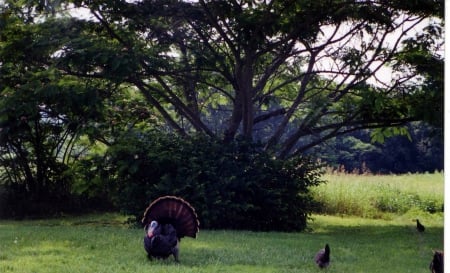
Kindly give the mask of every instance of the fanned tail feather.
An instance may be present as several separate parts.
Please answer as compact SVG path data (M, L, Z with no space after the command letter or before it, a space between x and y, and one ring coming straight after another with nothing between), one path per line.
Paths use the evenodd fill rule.
M164 196L158 198L151 203L144 212L144 216L142 222L145 226L154 220L163 223L169 223L173 225L177 232L178 239L186 236L196 238L197 234L199 231L199 220L194 208L186 201L180 197L172 196Z

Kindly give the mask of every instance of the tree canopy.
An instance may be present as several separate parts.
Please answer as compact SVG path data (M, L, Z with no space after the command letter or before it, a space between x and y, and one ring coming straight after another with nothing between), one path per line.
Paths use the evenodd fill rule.
M346 160L354 154L364 160L384 152L368 141L381 142L392 135L405 135L424 143L420 153L401 152L400 157L412 159L435 152L428 148L431 138L421 136L425 130L410 125L412 121L423 121L442 128L443 66L443 1L422 0L405 3L397 0L363 1L300 0L296 1L250 1L110 0L80 1L5 0L0 5L0 194L8 186L9 206L17 205L11 213L28 214L27 210L50 212L74 202L84 203L85 194L114 203L130 213L138 213L148 198L158 194L177 194L191 197L210 227L228 227L228 216L252 214L252 219L242 218L235 227L266 229L280 216L293 220L282 229L303 229L313 204L308 188L320 183L320 166L314 158L327 158L359 168ZM284 214L260 214L268 209ZM322 144L335 138L334 147ZM295 211L284 205L296 203ZM223 210L210 211L215 206Z
M101 80L137 90L143 95L148 106L167 126L181 135L189 135L196 132L228 142L238 137L264 143L265 149L274 151L282 158L301 153L331 138L357 130L367 128L400 127L396 132L406 133L402 126L411 121L426 120L441 124L443 83L442 30L444 1L426 0L410 2L398 1L203 1L144 0L140 1L87 1L73 0L62 4L58 1L6 1L0 26L4 27L12 13L17 15L28 30L35 32L25 40L12 40L9 46L16 47L27 42L35 46L38 40L46 51L37 55L29 54L23 57L31 63L38 63L43 68L53 68L61 74L84 80ZM373 139L380 140L387 131L378 130ZM54 32L39 26L53 25ZM75 15L82 9L84 16ZM8 42L12 38L2 34ZM439 110L430 112L430 107Z

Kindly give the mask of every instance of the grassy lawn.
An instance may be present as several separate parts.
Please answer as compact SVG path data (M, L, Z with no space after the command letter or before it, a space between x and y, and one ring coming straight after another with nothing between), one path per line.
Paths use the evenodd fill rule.
M201 230L197 239L186 238L181 241L180 264L176 264L171 256L168 260L148 260L142 245L143 230L130 228L125 223L126 217L116 214L107 214L63 217L56 219L25 221L12 221L0 220L0 273L37 273L62 272L66 273L163 272L231 272L279 273L290 272L321 272L313 262L314 255L326 243L330 243L332 264L325 272L359 272L370 273L403 272L426 273L432 257L432 249L443 249L443 212L428 213L428 206L440 207L443 202L443 174L423 175L389 176L373 176L331 175L324 177L330 182L315 189L314 194L324 206L323 211L332 215L314 215L307 231L298 233L231 231L227 230ZM425 233L417 233L413 219L418 217L426 227Z
M424 234L417 233L412 219L401 217L390 220L380 220L351 217L325 216L315 215L308 232L298 233L228 231L201 230L197 239L186 238L181 241L180 264L175 264L172 257L167 260L147 260L142 244L143 230L129 228L123 224L121 216L113 214L91 216L73 217L42 221L0 221L0 272L68 272L239 272L320 272L313 262L314 253L326 243L331 245L332 266L326 272L429 272L427 268L432 256L431 249L443 249L443 228L442 215L430 215L422 219L427 228Z

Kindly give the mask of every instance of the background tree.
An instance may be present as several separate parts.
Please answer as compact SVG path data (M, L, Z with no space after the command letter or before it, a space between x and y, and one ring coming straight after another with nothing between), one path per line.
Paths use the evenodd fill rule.
M401 1L294 1L290 2L266 1L203 1L195 2L173 1L138 1L129 3L120 1L73 1L74 6L88 9L92 17L87 21L76 19L81 25L75 39L68 39L51 53L59 70L76 77L101 78L117 83L130 85L141 92L149 104L169 126L183 136L195 131L229 142L241 134L247 139L264 142L267 150L276 151L281 158L301 153L333 137L364 128L382 128L403 125L411 121L427 118L426 105L442 105L442 80L436 79L438 71L426 69L436 63L442 69L442 31L443 1L429 1L403 4ZM29 1L30 7L22 7L25 12L45 11L49 14L60 13L73 5L52 6L53 2ZM376 141L393 131L379 130L373 135ZM392 77L381 77L387 66ZM441 124L439 116L427 119ZM403 128L394 132L407 133Z
M276 151L281 158L298 154L328 139L360 129L402 126L411 121L423 119L424 102L439 105L440 96L421 88L423 82L417 76L425 70L411 69L418 55L439 60L441 47L434 42L441 40L441 20L443 13L443 1L423 1L411 3L396 1L203 1L195 2L146 0L133 2L105 1L74 1L75 6L90 9L95 32L89 43L75 43L64 48L61 58L71 68L70 73L82 76L113 76L133 85L142 92L149 103L174 130L183 135L196 131L229 142L241 134L247 139L262 141L267 149ZM86 59L86 52L96 51L101 57ZM421 32L423 36L410 39L415 32ZM382 76L387 67L392 78ZM221 112L222 121L211 114ZM77 61L83 60L82 66L75 68ZM434 45L424 47L424 41ZM439 86L435 92L443 93ZM213 126L216 121L223 126Z
M443 171L444 155L444 142L442 136L442 131L422 122L416 122L408 124L409 136L398 135L389 137L382 143L371 141L371 131L366 129L351 133L344 136L340 136L314 147L308 151L308 154L321 158L321 162L337 171L364 174L372 173L376 174L405 173L419 173L439 171Z
M101 141L107 148L102 151L114 163L99 172L130 165L129 171L133 171L134 147L128 149L123 140L132 139L140 144L149 127L158 124L161 132L171 131L185 138L182 143L188 145L190 136L195 148L199 142L193 136L201 135L212 148L222 143L221 156L231 169L243 174L254 174L236 180L232 173L217 184L219 192L240 181L255 199L246 208L265 206L252 191L254 185L268 185L266 193L296 199L276 193L283 190L283 179L288 177L298 201L310 205L308 187L317 184L317 166L300 168L304 153L330 139L360 130L377 128L370 137L377 142L393 134L409 135L404 124L416 120L437 120L422 109L430 105L441 105L442 91L439 78L440 69L428 70L427 65L442 64L441 45L443 2L427 0L411 3L396 1L157 1L146 0L140 1L8 1L1 6L0 29L0 56L2 107L1 130L4 150L10 148L15 139L21 139L22 150L33 155L31 164L45 161L33 159L49 158L58 163L28 168L37 172L28 177L38 178L57 170L58 178L45 178L43 184L58 183L61 173L79 181L91 177L90 171L77 176L77 171L95 168L89 161L101 163L103 154L94 152L66 173L64 160L83 148L84 139ZM240 162L234 155L228 156L227 150L243 144L256 145L255 159L262 158L263 171L235 167L233 161ZM134 187L133 183L150 183L117 169L116 183L125 182L125 188ZM167 174L151 185L171 185L173 190L183 189L179 179ZM184 155L181 147L181 152L173 154L178 170L202 170L186 160L177 160L178 155ZM299 221L288 228L303 228L308 211L296 211ZM123 150L127 152L125 162L109 156ZM206 165L211 159L204 153L199 161ZM8 150L7 155L13 159L20 158ZM277 211L285 211L281 203L277 202ZM381 77L386 69L393 77ZM152 149L144 156L154 159ZM253 156L251 152L241 155L245 158ZM83 191L83 183L78 183L78 190ZM198 174L190 173L193 182ZM21 110L16 104L27 104ZM281 178L275 182L267 177Z
M102 97L108 89L107 84L98 80L83 80L66 74L55 68L55 53L60 46L72 38L66 35L68 31L74 34L76 28L70 20L54 21L50 19L40 24L33 24L31 18L24 14L16 14L13 9L2 14L0 23L0 181L9 188L8 207L1 210L13 215L36 214L52 214L63 208L67 209L74 205L71 196L72 177L68 173L70 165L86 152L89 145L81 145L77 140L83 135L94 136L96 123L102 120Z

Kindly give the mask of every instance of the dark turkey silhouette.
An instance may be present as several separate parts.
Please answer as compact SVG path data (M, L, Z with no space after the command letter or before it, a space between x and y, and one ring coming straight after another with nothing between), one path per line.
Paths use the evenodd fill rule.
M434 251L433 259L432 260L429 267L432 273L444 273L444 252L442 251Z
M186 236L196 238L199 228L199 223L197 215L194 208L186 201L181 198L174 196L164 196L157 199L150 204L145 211L142 221L144 225L145 234L144 241L144 247L149 258L155 257L164 259L173 254L175 261L179 262L179 243L180 239Z
M330 248L328 244L326 244L324 248L318 251L316 255L315 256L315 261L317 265L321 268L325 268L329 266L330 262Z
M425 231L425 227L420 223L419 219L416 219L416 228L419 232L423 232Z

